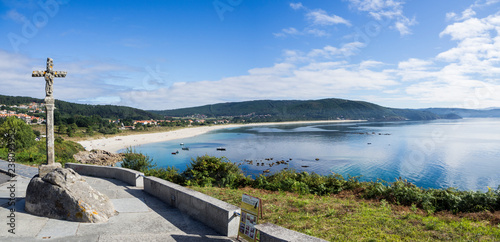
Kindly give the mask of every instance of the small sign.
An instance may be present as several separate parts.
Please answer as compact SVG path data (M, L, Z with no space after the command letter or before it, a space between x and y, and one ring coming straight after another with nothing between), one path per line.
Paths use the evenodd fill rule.
M240 224L238 232L238 237L240 236L245 239L249 241L257 241L258 236L258 232L255 227L258 223L258 215L260 214L262 219L262 204L261 199L244 194L243 194L242 198L241 209L241 215Z

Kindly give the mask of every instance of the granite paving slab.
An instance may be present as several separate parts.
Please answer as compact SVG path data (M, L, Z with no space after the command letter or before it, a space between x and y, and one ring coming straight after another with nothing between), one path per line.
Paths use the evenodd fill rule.
M15 180L0 184L0 221L0 241L234 241L233 239L220 235L212 229L145 192L141 188L137 188L115 179L100 178L87 176L82 176L93 188L109 196L114 204L118 214L110 218L109 222L96 224L74 222L52 219L31 215L24 210L24 200L26 188L31 178L17 176ZM16 200L15 206L10 206L9 202L11 182L15 184L16 190ZM13 213L15 217L15 234L9 233L8 217Z

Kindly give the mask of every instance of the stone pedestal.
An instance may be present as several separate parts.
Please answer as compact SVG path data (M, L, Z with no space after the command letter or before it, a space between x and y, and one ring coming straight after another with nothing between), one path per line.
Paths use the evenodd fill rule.
M47 164L49 165L53 163L55 163L54 140L54 110L55 106L53 97L46 97L45 99L46 111L47 118L46 119L46 133L47 155Z
M32 178L26 190L25 205L25 210L32 214L55 219L61 219L78 222L97 223L108 221L109 217L114 216L116 212L111 201L107 196L92 188L81 176L71 169L66 169L58 168L51 171L43 177L36 176Z
M39 177L42 178L48 173L58 168L62 168L62 165L59 163L54 163L50 164L44 164L39 166Z
M60 163L55 163L54 136L54 113L55 105L53 97L50 96L45 98L46 114L47 115L46 122L46 136L47 158L47 164L39 166L39 176L42 178L48 173L58 168L62 167Z

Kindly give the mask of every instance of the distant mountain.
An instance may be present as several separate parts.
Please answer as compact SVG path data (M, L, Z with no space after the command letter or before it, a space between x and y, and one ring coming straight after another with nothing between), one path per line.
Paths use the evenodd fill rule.
M56 99L55 104L56 108L55 115L68 116L78 115L87 116L97 115L107 119L132 119L136 120L153 119L161 119L163 116L139 109L124 106L106 105L97 105L79 104L62 101ZM27 104L32 102L43 103L45 100L30 97L8 96L0 95L0 105L14 105Z
M344 100L345 99L332 99L312 100L284 100L280 101L266 100L224 103L195 107L170 110L150 110L148 111L167 116L178 117L183 117L197 115L204 115L208 117L223 117L225 116L251 118L252 121L279 121L302 120L321 120L344 119L357 119L383 121L392 120L430 120L442 118L442 116L426 111L413 110L409 109L399 109L383 107L369 102Z
M454 114L465 118L481 118L500 117L500 108L476 109L451 108L429 108L425 109L420 109L418 110L430 112L435 114L443 116L444 115Z

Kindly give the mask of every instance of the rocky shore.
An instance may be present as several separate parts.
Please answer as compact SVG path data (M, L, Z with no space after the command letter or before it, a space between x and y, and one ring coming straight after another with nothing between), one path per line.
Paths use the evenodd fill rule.
M103 150L93 150L89 151L81 151L73 156L75 159L77 161L84 164L88 164L106 166L114 166L115 164L123 159L123 154L118 154Z

